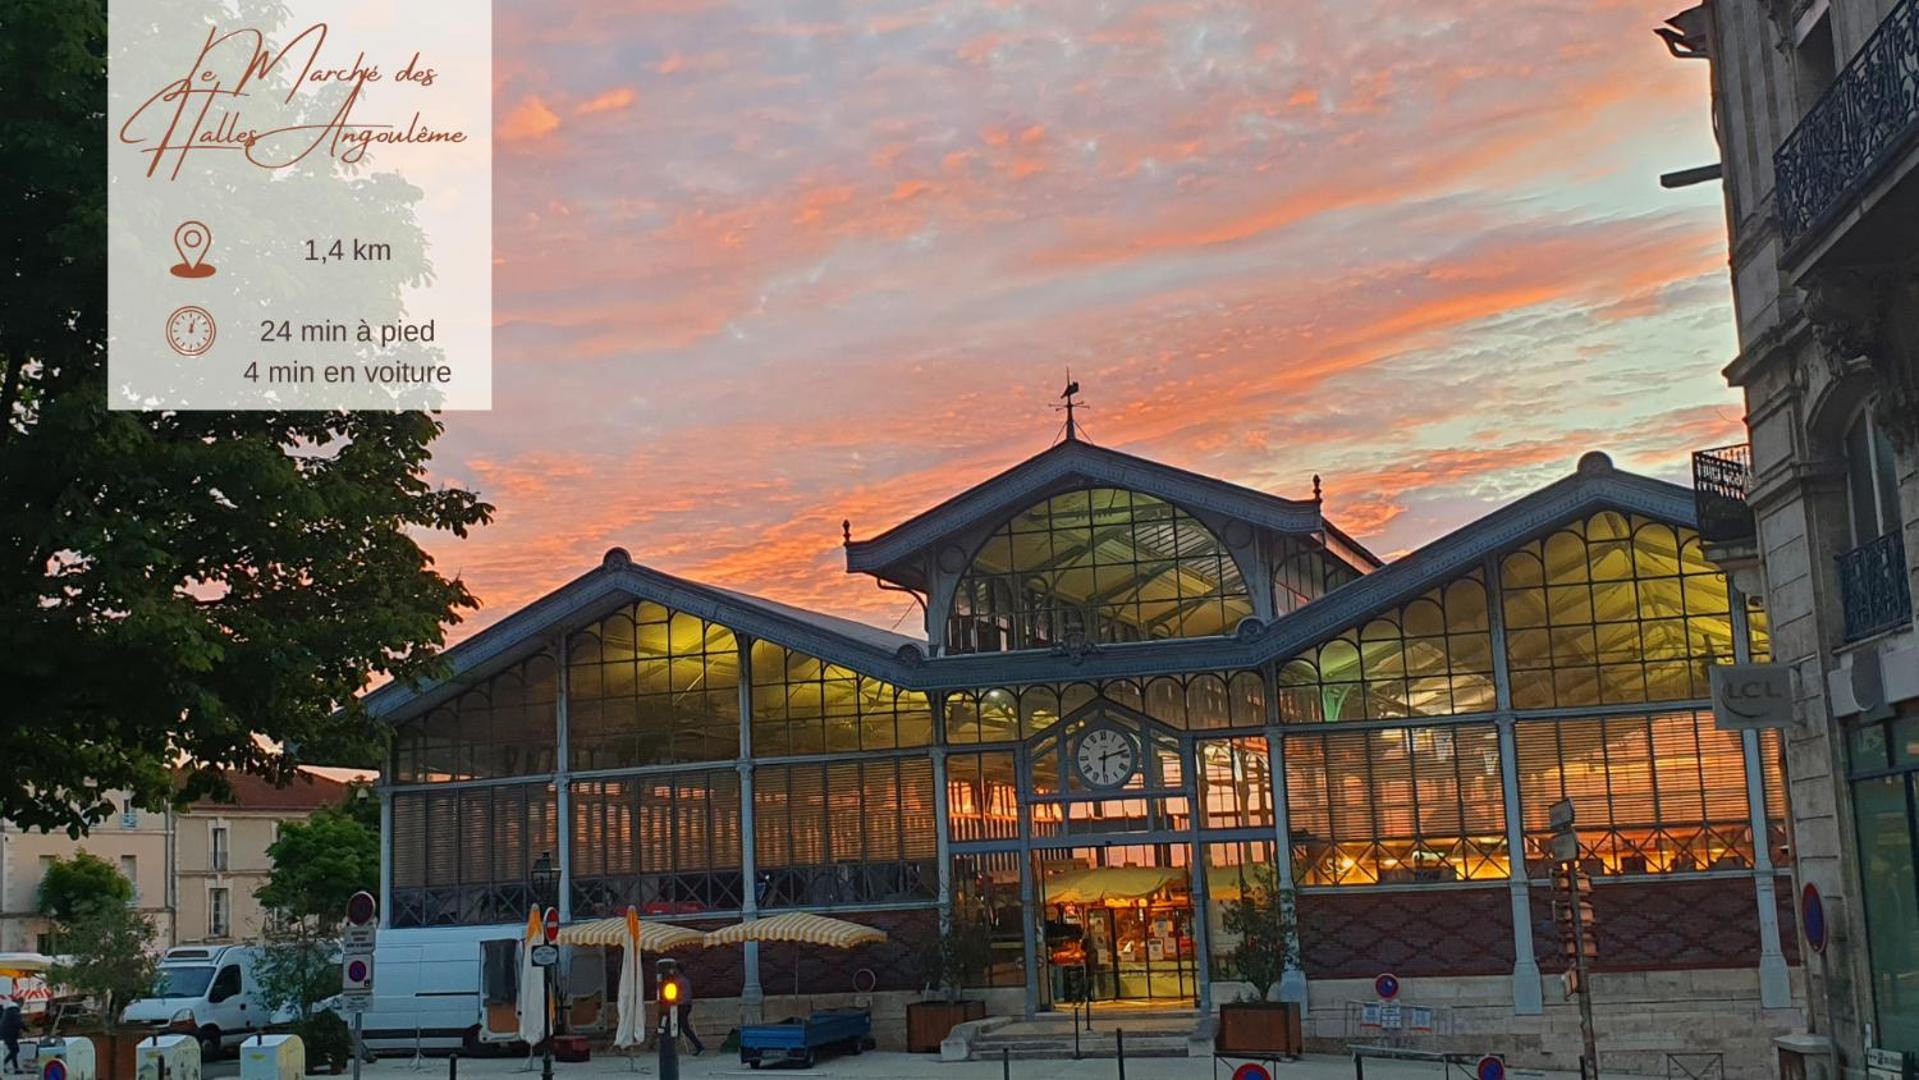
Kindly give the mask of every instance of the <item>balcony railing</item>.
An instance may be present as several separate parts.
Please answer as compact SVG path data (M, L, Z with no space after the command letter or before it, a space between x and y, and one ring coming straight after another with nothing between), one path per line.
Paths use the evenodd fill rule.
M1835 214L1919 131L1919 0L1900 0L1774 154L1776 212L1788 246Z
M1694 452L1693 457L1694 500L1700 537L1708 542L1726 542L1753 538L1755 534L1754 518L1748 502L1751 477L1751 453L1748 443Z
M1909 573L1901 530L1895 529L1876 539L1837 557L1841 594L1844 610L1844 637L1848 643L1908 624L1913 618Z

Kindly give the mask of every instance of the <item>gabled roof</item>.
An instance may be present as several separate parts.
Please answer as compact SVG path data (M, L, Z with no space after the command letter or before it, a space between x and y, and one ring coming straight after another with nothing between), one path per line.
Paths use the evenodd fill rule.
M923 658L927 649L924 641L854 621L680 578L633 562L625 549L616 547L607 551L602 564L447 651L444 658L451 669L449 678L419 687L390 683L368 694L363 703L372 716L384 719L409 716L437 704L475 682L540 651L556 637L587 624L637 599L653 600L669 608L727 626L737 632L801 650L826 661L876 675L878 668L899 665L902 652Z
M1158 497L1189 511L1208 511L1275 531L1300 534L1319 531L1323 524L1318 501L1288 499L1070 438L873 537L846 543L847 571L871 574L919 587L919 570L910 565L915 556L951 536L982 524L997 525L1056 491L1088 483L1129 489Z
M925 642L860 623L682 579L632 563L624 549L611 549L601 565L448 651L451 679L419 687L390 684L368 695L365 705L376 718L409 718L492 673L538 651L558 636L639 597L719 623L758 639L772 641L906 688L923 690L972 689L1000 685L1243 669L1282 659L1455 578L1534 537L1603 510L1621 510L1692 528L1696 523L1691 489L1615 469L1604 453L1583 456L1575 473L1515 501L1263 627L1249 621L1238 636L1103 645L1075 655L1045 650L927 658Z

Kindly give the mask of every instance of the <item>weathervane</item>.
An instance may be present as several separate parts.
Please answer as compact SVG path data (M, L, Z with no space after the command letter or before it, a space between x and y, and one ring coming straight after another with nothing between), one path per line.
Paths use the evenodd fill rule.
M1067 371L1067 385L1059 397L1065 404L1053 406L1057 410L1063 409L1066 415L1064 430L1064 436L1067 441L1076 441L1078 437L1078 428L1075 411L1083 404L1076 399L1080 391L1079 383L1072 378L1069 367Z

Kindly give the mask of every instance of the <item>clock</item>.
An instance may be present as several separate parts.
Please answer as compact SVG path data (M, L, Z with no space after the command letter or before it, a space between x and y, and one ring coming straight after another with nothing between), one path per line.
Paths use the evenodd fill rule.
M216 327L212 316L203 308L193 305L177 308L167 319L165 329L167 342L174 351L182 356L195 357L202 355L210 349L215 339Z
M1088 727L1071 746L1072 765L1079 778L1089 787L1099 789L1117 788L1129 780L1139 768L1139 745L1129 732L1112 723L1101 723Z

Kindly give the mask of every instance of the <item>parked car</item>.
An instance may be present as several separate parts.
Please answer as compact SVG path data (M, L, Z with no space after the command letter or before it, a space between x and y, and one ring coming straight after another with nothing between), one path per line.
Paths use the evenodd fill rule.
M153 994L128 1004L122 1015L122 1023L161 1030L174 1030L197 1035L207 1056L215 1056L223 1049L238 1047L245 1038L273 1022L260 998L254 971L261 952L254 946L177 946L163 954Z

